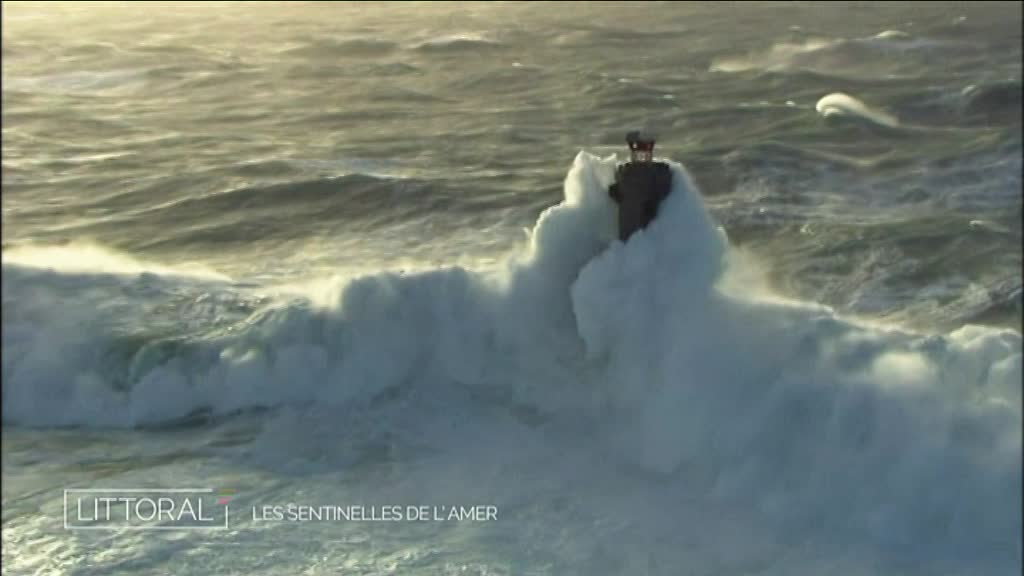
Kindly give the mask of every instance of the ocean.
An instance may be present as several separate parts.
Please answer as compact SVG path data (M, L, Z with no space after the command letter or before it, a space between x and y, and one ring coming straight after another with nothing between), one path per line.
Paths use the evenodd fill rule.
M1022 244L1021 2L484 2L4 2L2 8L2 561L4 574L845 575L1018 574L1022 567L1021 301ZM656 157L672 165L673 190L651 226L621 243L608 190L632 129L657 131ZM170 494L177 511L194 495L224 526L160 516L152 522L126 499L100 519L97 494Z

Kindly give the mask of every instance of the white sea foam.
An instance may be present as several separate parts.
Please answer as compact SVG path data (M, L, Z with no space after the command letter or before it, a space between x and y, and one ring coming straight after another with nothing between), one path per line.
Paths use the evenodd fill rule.
M4 264L3 413L5 424L127 426L164 422L201 410L224 414L259 407L287 406L286 410L345 411L409 389L425 391L439 407L461 405L457 390L476 390L517 406L528 405L551 421L578 422L600 450L651 474L699 479L708 496L723 500L750 499L761 513L835 530L851 530L910 551L956 549L959 558L1002 566L1020 563L1021 399L1021 336L1015 331L968 326L947 335L924 335L848 321L822 306L765 297L734 282L723 291L723 273L730 261L725 234L714 224L682 167L673 163L674 188L656 221L624 244L615 239L615 207L606 194L615 161L579 153L566 179L564 201L541 214L525 251L492 277L455 267L411 274L377 273L341 283L326 310L302 300L282 300L232 327L173 348L155 341L133 353L118 385L102 359L116 337L103 307L49 296L47 286L69 275L28 273L22 265ZM84 293L101 289L96 280L82 279ZM108 276L105 286L122 287L127 280ZM334 422L343 436L347 420Z
M920 59L925 58L948 47L944 42L928 38L918 38L899 30L885 30L875 35L856 38L809 38L802 41L784 41L773 44L768 49L741 56L720 57L713 60L709 70L716 72L733 73L753 71L784 73L811 71L832 76L850 76L877 75L878 70L892 67L893 72L899 71L903 74L914 72Z
M871 108L858 99L842 93L833 93L820 98L816 105L816 109L821 116L827 119L845 118L864 121L877 125L892 128L899 126L898 120L893 116Z
M843 40L817 38L798 43L790 42L776 43L766 52L760 54L743 57L732 57L716 59L710 67L710 71L733 73L753 70L776 71L783 71L791 68L804 57L821 51L830 49L840 45Z
M488 48L500 46L499 42L493 40L482 34L476 33L457 33L428 39L414 45L412 49L423 51L441 51Z
M150 274L168 277L187 277L210 280L229 280L229 277L207 267L197 264L182 264L171 266L141 261L137 258L94 244L81 242L61 246L21 245L4 251L2 258L3 263L38 269L50 269L56 272L67 274L94 274L127 275Z

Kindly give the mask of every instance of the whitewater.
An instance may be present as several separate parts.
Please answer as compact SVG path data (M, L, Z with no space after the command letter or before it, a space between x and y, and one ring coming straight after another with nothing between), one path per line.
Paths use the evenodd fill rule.
M774 296L712 218L685 167L672 161L673 189L653 224L623 243L616 239L615 203L606 195L617 160L582 151L565 176L563 201L543 211L515 253L486 271L452 265L428 269L380 271L304 284L250 285L211 271L153 266L93 249L3 253L3 420L28 434L34 427L71 427L103 436L125 430L166 430L200 436L199 463L175 469L174 480L221 479L261 497L292 492L366 502L464 499L498 506L505 525L422 533L413 527L374 532L379 542L406 543L413 551L402 557L369 555L358 568L439 574L460 565L481 573L517 573L538 565L562 574L861 573L1013 573L1021 564L1021 335L1016 330L967 325L949 333L922 333L840 315L828 307ZM201 548L183 568L201 571L216 549L185 539L137 541L123 568L153 567L189 541ZM186 329L167 327L165 337L133 338L130 328L172 300ZM266 548L265 533L244 525L223 537L247 550ZM216 572L275 573L273 566L235 558ZM304 543L331 534L311 525L282 537ZM83 535L63 561L102 544ZM467 538L476 552L452 557L442 551ZM269 471L295 477L295 485L258 479ZM13 564L23 572L45 561L22 557ZM327 555L309 571L333 573ZM98 573L111 567L78 565L75 573ZM119 481L145 477L145 470L127 470ZM39 527L28 526L5 526L5 535Z

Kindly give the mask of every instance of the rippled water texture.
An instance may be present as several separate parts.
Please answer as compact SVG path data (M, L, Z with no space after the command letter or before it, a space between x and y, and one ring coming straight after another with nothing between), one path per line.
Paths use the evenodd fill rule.
M1021 568L1021 3L1013 3L58 3L3 3L3 564L10 574L964 574L1017 574ZM235 524L216 534L62 530L63 489L128 486L230 488ZM616 240L615 206L606 194L626 130L659 131L658 155L673 161L673 191L653 225L624 244ZM257 523L249 509L292 502L316 505L494 505L499 518L485 523Z

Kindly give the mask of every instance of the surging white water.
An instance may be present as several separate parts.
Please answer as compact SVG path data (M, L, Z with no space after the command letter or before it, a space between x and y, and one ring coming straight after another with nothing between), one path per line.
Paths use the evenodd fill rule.
M510 406L529 406L550 422L578 421L599 453L718 501L743 501L781 520L852 532L916 556L942 555L955 549L958 561L1003 567L1020 563L1021 337L1017 332L968 326L949 335L921 335L839 319L827 308L718 289L729 256L725 234L713 223L682 167L673 163L675 182L656 222L624 244L614 239L614 206L606 193L615 162L580 152L567 176L564 201L540 215L527 248L494 277L452 267L414 274L379 273L338 284L333 305L322 311L301 300L281 300L238 323L180 342L152 341L131 354L125 366L110 367L109 348L116 346L118 319L133 306L94 306L114 292L145 311L147 295L204 286L199 280L38 270L31 262L4 263L4 423L34 425L132 426L170 421L200 411L223 414L260 407L285 407L286 414L372 412L381 399L414 388L438 410L416 415L426 421L445 418L444 407L460 405L464 391L477 391ZM352 419L331 420L327 436L345 437ZM68 285L83 297L71 301L53 295ZM416 440L441 445L452 438L448 432Z

